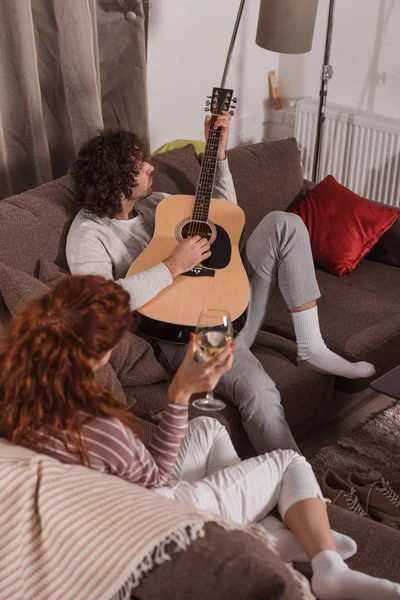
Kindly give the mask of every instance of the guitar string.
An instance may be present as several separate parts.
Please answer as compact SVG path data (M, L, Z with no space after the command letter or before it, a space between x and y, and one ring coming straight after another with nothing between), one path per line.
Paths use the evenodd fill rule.
M201 216L200 211L198 205L198 197L201 193L202 179L202 172L200 174L197 193L195 198L194 211L193 209L192 219L189 225L188 236L190 237L194 235L198 235L197 230L198 232L198 225L196 220ZM205 151L203 159L203 162L207 160L209 144L210 135L212 130L210 129L209 135L207 139ZM212 116L210 127L212 123L213 118Z
M206 168L206 163L211 160L214 145L216 130L210 128L210 132L207 141L207 145L204 158L204 167ZM199 189L200 195L204 195L206 190L205 189L205 181L210 177L205 175L204 169L200 176L199 185ZM207 215L203 214L206 209L197 205L194 212L194 217L199 220ZM197 229L199 234L204 232L203 231L204 226L201 224L197 224ZM210 125L211 128L215 122L215 118L212 118Z
M208 207L200 206L195 207L193 216L204 222L197 225L197 231L199 235L205 236L208 228L207 221L211 197L208 201ZM216 139L220 137L220 130L211 130L207 142L207 147L205 153L204 160L211 160L211 158L215 159L215 143ZM199 180L199 186L201 193L205 194L206 192L212 194L212 190L209 190L210 182L210 175L208 170L208 174L204 173L201 174ZM215 172L216 164L212 170L215 177ZM215 178L211 176L212 180Z
M207 156L205 157L208 161L215 160L215 156L212 156L214 151L214 145L216 138L216 129L211 129L208 140L208 147L209 145ZM201 206L199 211L197 215L196 215L198 219L205 218L208 216L210 202L208 199L208 209ZM207 181L209 181L209 175L205 176L205 173L201 182L202 188L202 193L204 197L208 191L206 188ZM207 226L207 222L204 224L198 224L199 234L202 237L206 237ZM212 120L211 127L214 123Z
M196 233L202 237L206 237L207 231L209 227L207 223L211 197L207 202L209 207L199 206L195 207L193 217L204 222L200 223L196 223L195 229ZM207 147L205 152L204 161L215 159L215 150L215 141L219 141L220 131L216 130L211 130L207 142ZM205 172L200 175L199 182L199 191L204 195L207 193L212 194L212 190L207 189L210 185L210 174L208 170L208 175ZM215 174L216 163L212 170ZM211 177L213 179L212 174Z
M217 164L215 160L218 153L221 131L220 129L215 130L212 126L217 116L222 113L218 112L212 114L210 125L210 129L207 141L203 160L206 167L205 162L213 160L213 166L210 184L210 168L206 174L204 168L200 174L197 193L195 199L195 204L191 221L188 230L188 236L199 235L206 238L209 227L208 222L208 218L212 193L212 182L214 181ZM203 206L205 194L209 194L206 207ZM202 205L198 205L199 196L203 195ZM217 141L217 150L215 150L215 141ZM222 104L226 101L226 96Z
M203 232L204 225L201 222L200 224L196 221L207 216L202 214L204 209L198 205L198 198L204 191L204 177L201 172L199 179L199 183L197 196L196 196L194 209L192 219L190 223L189 228L188 234L189 236L205 234L207 227L205 227ZM211 160L210 153L212 152L211 147L210 141L212 142L215 135L214 133L216 130L211 129L208 137L204 156L203 160L205 165L207 160ZM213 115L210 126L211 127L214 121L213 117L218 115Z

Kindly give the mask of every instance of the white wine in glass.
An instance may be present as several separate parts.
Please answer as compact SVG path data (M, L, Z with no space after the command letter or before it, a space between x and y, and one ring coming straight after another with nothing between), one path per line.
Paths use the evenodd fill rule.
M221 310L208 309L201 312L199 318L195 331L196 359L202 362L208 362L232 343L233 337L233 328L229 313ZM224 402L215 398L213 392L209 390L204 398L200 398L193 401L193 406L199 409L207 411L223 410L226 406Z

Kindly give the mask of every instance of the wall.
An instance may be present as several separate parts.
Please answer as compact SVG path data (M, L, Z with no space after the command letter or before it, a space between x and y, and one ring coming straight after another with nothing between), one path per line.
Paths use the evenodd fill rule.
M400 47L400 0L336 0L330 62L334 70L334 78L329 82L328 101L343 104L351 107L382 114L391 117L400 118L399 102L400 96L400 65L399 61ZM312 51L305 55L293 56L281 55L279 62L279 79L282 95L289 97L318 97L325 42L329 0L319 0L319 5Z
M177 138L194 139L203 139L204 111L206 96L211 94L213 86L219 87L240 0L153 0L150 10L148 48L148 94L151 150ZM245 5L226 86L233 87L238 101L236 113L232 123L231 145L248 141L259 141L263 138L264 105L269 93L268 86L268 71L278 67L279 55L261 49L255 43L259 4L257 0L248 0Z
M240 0L153 0L150 11L148 53L148 89L151 149L155 149L162 144L178 138L203 139L202 124L204 117L204 103L214 84L219 86ZM329 84L328 101L399 118L400 80L399 41L400 0L336 0L331 57L335 75ZM319 5L312 51L305 55L280 55L260 49L254 42L257 23L259 0L246 1L227 84L233 87L238 98L238 107L232 123L231 146L248 141L260 141L266 132L268 137L283 137L292 133L294 115L266 114L269 92L267 76L270 69L277 69L282 98L318 97L325 42L329 0L319 0Z

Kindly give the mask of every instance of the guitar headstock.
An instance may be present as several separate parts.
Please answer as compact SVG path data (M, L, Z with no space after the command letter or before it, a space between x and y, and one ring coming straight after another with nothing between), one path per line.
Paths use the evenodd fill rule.
M222 113L222 111L229 111L233 117L234 112L233 110L237 101L237 98L232 98L233 90L221 88L213 88L212 96L208 96L209 99L206 102L206 106L205 111L210 112L214 115L218 115Z

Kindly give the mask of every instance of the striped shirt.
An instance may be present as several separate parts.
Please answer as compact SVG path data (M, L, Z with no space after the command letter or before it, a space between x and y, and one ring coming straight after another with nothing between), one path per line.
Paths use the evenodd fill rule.
M172 471L182 439L186 433L188 424L188 405L176 402L167 404L148 449L139 437L117 419L111 419L96 417L82 427L82 436L89 458L91 468L99 471L116 475L130 482L142 485L148 488L153 488L165 485L168 481ZM53 438L41 438L34 449L39 452L54 457L63 463L76 464L81 464L79 455L68 451L63 441Z

